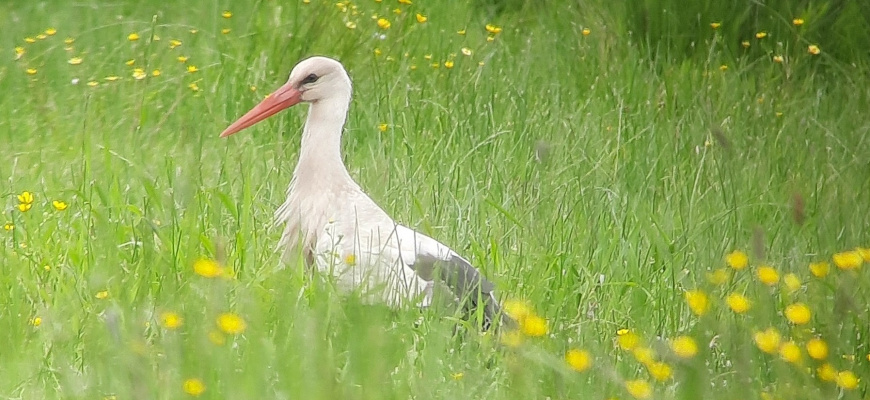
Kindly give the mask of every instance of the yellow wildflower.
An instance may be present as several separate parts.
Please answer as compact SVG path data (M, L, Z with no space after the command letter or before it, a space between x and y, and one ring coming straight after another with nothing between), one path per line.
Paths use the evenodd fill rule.
M41 317L33 317L29 322L32 326L37 327L41 325L42 321Z
M98 299L105 299L109 297L109 293L107 290L103 290L96 293L95 296Z
M530 306L526 302L517 300L507 300L504 304L504 312L509 316L515 320L519 321L526 318L531 315L533 315L533 312ZM386 131L386 124L382 124L378 127L382 131Z
M194 65L188 65L187 68L186 67L188 73L194 73L199 71L199 69Z
M397 1L401 4L407 5L411 5L412 3L412 1L410 0L399 0Z
M805 22L804 19L798 18L796 18L792 20L793 24L793 25L798 26L802 26L804 23Z
M726 284L730 277L729 271L725 268L719 268L706 274L706 277L709 282L714 285L721 285Z
M771 286L776 285L779 281L779 273L772 266L764 265L759 267L756 273L757 277L759 281L766 285Z
M775 354L779 349L781 338L780 334L774 327L770 327L764 331L758 331L754 333L754 340L759 349L768 354Z
M419 13L415 13L417 14L415 16L418 23L423 23L427 22L428 18L428 17Z
M748 265L748 257L746 253L742 251L737 250L727 255L726 256L725 260L728 266L736 270L740 270L745 269Z
M134 79L139 80L145 79L147 75L144 70L145 69L139 68L135 68L133 71L132 76Z
M161 71L158 69L154 69L151 74L152 74L152 76L156 77L161 75Z
M56 34L57 33L57 29L52 27L53 28L50 28L46 29L44 33L49 36L52 36Z
M781 63L785 60L784 59L782 55L774 55L773 57L773 61L777 63Z
M587 35L591 34L591 30L588 28L584 28L581 30L581 34L584 36L589 36Z
M781 345L779 350L781 358L786 361L791 363L796 364L800 363L802 356L800 347L793 341L789 341Z
M802 303L795 303L786 307L785 311L785 315L788 320L792 323L798 325L802 325L806 324L810 321L811 317L811 312L808 306Z
M538 337L546 335L548 332L547 320L539 316L533 314L519 320L520 328L524 334L530 337Z
M160 317L160 322L163 327L167 329L173 330L179 328L183 323L183 318L179 314L172 312L163 312Z
M80 57L73 57L68 60L68 64L73 65L78 65L82 63L83 61L84 60Z
M6 222L3 227L5 231L10 231L14 230L15 226L13 223L9 222Z
M832 381L836 380L837 376L837 371L830 363L825 363L817 368L816 372L819 379L825 381Z
M136 33L130 33L127 37L128 40L131 41L135 41L139 40L140 36Z
M790 273L784 276L783 281L785 285L789 292L796 292L802 287L802 283L799 277L796 274Z
M29 75L35 75L37 73L37 69L33 68L28 68L24 71Z
M454 65L454 61L450 60L446 61L444 63L445 68L450 69L452 69Z
M638 362L644 365L648 365L652 364L655 360L655 353L651 348L643 346L638 346L633 349L632 353Z
M667 363L661 362L655 362L647 365L647 369L651 377L652 377L658 381L665 381L669 379L672 375L672 369Z
M870 248L865 248L859 247L854 251L857 251L861 256L864 262L870 263Z
M36 41L37 40L31 37L27 37L24 39L26 43L35 43Z
M64 44L66 45L70 45L74 43L75 39L71 37L68 37L64 39Z
M730 293L726 298L726 302L729 307L732 311L736 313L741 314L747 311L751 308L751 301L745 296L741 294L737 293Z
M95 86L99 85L99 82L95 81L92 80L92 81L87 82L87 86L91 87L95 87Z
M227 18L227 19L231 18L233 14L232 13L231 11L225 10L224 12L223 10L222 14L221 14L223 18Z
M225 333L233 335L242 333L246 328L246 322L239 316L235 314L231 313L223 313L218 316L216 321L219 329Z
M863 258L860 252L856 251L847 251L845 252L837 253L832 256L833 261L835 265L839 268L843 270L853 270L859 268L863 262Z
M830 270L830 266L828 262L822 261L823 262L810 263L809 268L811 273L815 276L819 278L823 278L828 275Z
M630 380L625 382L625 387L629 394L636 399L642 400L651 398L652 394L652 386L647 382L643 380L640 379L636 380Z
M766 37L767 37L767 33L764 31L762 31L757 33L756 32L755 37L758 39L762 39Z
M224 274L224 270L216 261L202 258L195 261L193 267L195 273L202 276L207 278L211 278L220 276Z
M377 21L377 26L380 28L385 30L390 28L391 24L389 20L383 18L379 18Z
M689 307L695 315L702 316L709 310L710 306L709 298L703 291L699 290L692 290L685 292L684 296L687 302Z
M189 83L188 88L191 90L195 92L201 91L196 82L194 82L190 84Z
M388 129L388 124L384 123L382 123L378 125L378 130L381 132L386 132ZM514 301L509 301L505 303L508 304L512 304L513 302ZM517 318L515 317L514 317L515 319Z
M106 81L110 81L111 82L119 80L121 78L118 76L114 76L108 76L104 78Z
M566 354L565 358L566 362L570 368L576 371L581 372L588 370L592 365L592 358L590 354L586 350L570 349Z
M721 26L721 22L712 22L714 23L710 23L711 28L715 30L719 28Z
M19 203L26 204L32 204L34 201L34 197L32 193L28 191L25 191L18 195L17 194L17 198L19 202Z
M184 380L182 387L184 392L192 396L197 397L201 395L205 390L205 386L203 382L199 379L193 378Z
M838 373L836 377L836 382L837 386L847 390L852 390L857 388L859 381L860 381L852 371L846 370Z
M485 28L488 33L495 34L502 32L502 28L494 25L492 24L486 24Z
M22 204L18 204L17 208L22 212L26 212L30 210L32 208L32 204L30 203L20 203Z
M135 63L135 59L130 59L125 62L125 65L129 66L133 66Z
M349 21L345 23L345 26L350 29L355 29L357 26L355 22Z
M182 63L186 63L188 59L188 57L184 56L179 56L175 59L180 62Z
M821 50L820 49L817 45L813 44L812 44L808 46L808 53L813 55L817 55L820 54Z
M170 49L173 49L182 45L183 42L179 40L175 39L171 39L169 42L169 45Z
M828 356L828 345L823 339L819 338L811 338L806 344L806 348L809 356L814 359L819 360L825 360Z
M617 338L617 342L620 347L625 350L630 351L640 346L642 340L640 336L633 332L629 331L622 334L618 334Z
M680 336L673 339L670 343L671 348L676 355L682 358L686 358L686 359L694 357L698 353L698 348L697 344L694 339L688 336Z
M223 28L222 30L221 28L221 33L225 35L230 33L231 31L231 29L229 28Z
M741 44L744 48L749 48L751 45L752 44L748 41L742 41Z
M458 31L457 30L457 34L461 35L465 35L466 33L466 29L463 29Z
M63 211L68 208L68 204L66 202L59 200L54 200L52 203L53 207L58 211Z

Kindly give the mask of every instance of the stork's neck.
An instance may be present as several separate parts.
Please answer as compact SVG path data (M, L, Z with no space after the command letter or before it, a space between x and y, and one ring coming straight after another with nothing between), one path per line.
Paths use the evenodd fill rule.
M341 158L341 137L349 105L349 96L338 96L311 103L308 116L303 130L299 160L294 175L298 180L318 180L351 179Z

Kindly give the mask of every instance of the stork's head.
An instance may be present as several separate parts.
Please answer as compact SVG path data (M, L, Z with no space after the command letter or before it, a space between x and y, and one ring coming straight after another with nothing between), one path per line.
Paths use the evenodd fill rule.
M351 82L342 64L335 60L329 58L316 56L301 61L293 68L287 82L226 129L220 136L224 137L234 134L267 118L282 110L302 102L316 103L321 101L334 99L348 103L351 93Z

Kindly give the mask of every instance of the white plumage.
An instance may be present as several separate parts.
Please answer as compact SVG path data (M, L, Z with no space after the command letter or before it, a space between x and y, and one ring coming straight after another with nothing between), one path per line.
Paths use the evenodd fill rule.
M484 327L500 316L498 304L492 293L493 287L464 259L440 242L397 223L370 198L351 177L341 159L340 142L351 96L351 82L341 63L325 57L312 57L297 64L286 83L225 130L220 136L226 137L300 102L310 103L309 113L302 135L300 156L287 192L287 199L275 213L276 220L285 226L279 246L287 259L302 253L308 265L334 278L340 290L347 292L358 292L368 301L381 301L396 307L406 304L430 305L436 280L443 282L471 309L481 307L485 318Z

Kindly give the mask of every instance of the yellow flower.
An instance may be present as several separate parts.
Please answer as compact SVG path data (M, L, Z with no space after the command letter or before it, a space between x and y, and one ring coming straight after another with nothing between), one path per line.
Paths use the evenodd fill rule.
M156 77L161 75L161 71L158 69L154 69L152 72L152 76Z
M629 394L636 399L649 399L652 395L652 386L647 382L643 380L639 379L637 380L630 380L625 382L625 387Z
M82 63L83 61L84 60L80 57L73 57L68 60L68 64L73 65L78 65Z
M145 78L146 78L147 74L145 73L144 69L140 68L137 68L133 70L132 77L137 80L141 80Z
M223 18L227 18L227 19L231 18L233 14L232 13L231 11L225 10L227 11L223 11L221 15L222 15Z
M98 299L105 299L109 297L109 293L107 290L103 290L96 293L95 296Z
M220 276L224 274L224 270L216 261L208 259L202 258L195 261L193 267L195 273L204 277L208 278L212 278Z
M759 349L768 354L774 354L778 351L781 339L780 333L774 327L770 327L764 331L758 331L754 333L754 340Z
M18 201L23 204L31 204L34 202L34 198L32 193L28 191L23 192L17 196Z
M6 222L3 227L5 231L10 231L14 230L15 226L13 223L9 222Z
M835 368L829 363L825 363L818 367L816 371L819 379L825 381L832 381L836 380L837 376L837 372Z
M133 66L135 63L135 59L130 59L125 62L125 65L129 66Z
M37 69L33 68L29 68L24 71L29 75L35 75L37 73Z
M106 81L110 81L110 82L119 80L121 78L118 76L108 76L104 78Z
M221 346L225 344L226 342L226 338L221 332L217 331L210 331L208 334L208 338L210 342L217 346Z
M225 333L234 335L242 333L246 328L246 324L244 320L239 316L235 314L231 313L224 313L219 315L216 321L219 329Z
M644 365L649 365L654 362L655 354L653 350L648 347L642 346L638 346L633 349L632 353L638 362Z
M823 360L827 358L828 354L828 345L823 339L819 338L813 338L808 341L806 345L807 352L811 358L818 360Z
M796 18L792 20L793 24L793 25L797 26L801 26L804 24L804 20L800 18Z
M62 211L68 208L68 204L63 201L58 200L54 200L52 203L53 207L58 211Z
M225 35L230 33L231 31L231 29L229 28L223 28L222 30L221 28L221 33Z
M689 307L695 315L702 316L709 310L710 306L709 298L703 291L699 290L691 290L686 292L684 296L687 302Z
M802 325L806 324L810 321L811 317L811 312L808 306L802 303L795 303L786 307L785 311L785 315L788 320L792 323L798 325Z
M378 130L382 132L386 132L388 129L388 124L384 123L382 123L378 125ZM511 304L515 301L509 301L505 303L507 304ZM516 319L515 316L514 318Z
M748 265L748 257L746 253L742 251L737 250L727 255L725 260L728 266L736 270L740 270L745 269Z
M38 34L36 37L37 39L42 40L46 39L47 37L47 35L43 34Z
M161 324L164 328L172 330L176 329L183 324L183 318L179 314L172 312L165 312L161 314L160 319Z
M37 327L41 325L42 321L41 317L34 317L29 321L32 326Z
M425 23L428 19L429 18L419 13L416 13L415 17L419 24L420 23Z
M581 30L581 34L584 36L589 36L587 35L591 34L591 30L588 28L584 28Z
M397 1L401 4L410 5L412 4L412 1L410 0L399 0Z
M813 44L808 46L808 53L813 54L811 55L816 55L820 54L821 50L820 49L817 45Z
M714 23L710 23L711 28L715 30L716 29L717 29L721 26L721 22L712 22Z
M860 381L852 371L846 370L838 373L836 377L836 382L837 386L847 390L852 390L857 388L859 381Z
M492 24L486 24L485 28L488 33L495 34L502 32L502 28L494 25Z
M802 356L800 347L793 341L790 341L783 344L782 345L779 350L781 358L788 362L795 364L800 363Z
M514 347L512 348L519 347L523 343L524 337L520 331L513 330L503 333L500 339L501 343L509 347Z
M90 87L94 87L100 84L96 81L90 81L86 84Z
M862 257L864 262L866 262L870 263L870 248L865 248L859 247L854 251L857 251Z
M201 91L200 90L200 89L197 84L197 83L194 82L190 84L189 83L188 88L191 90L195 92Z
M187 68L186 67L188 73L194 73L199 71L199 69L194 65L188 65Z
M671 348L676 355L682 358L686 358L686 359L694 357L698 353L698 348L697 344L694 339L688 336L680 336L673 339L670 344Z
M810 263L809 268L813 275L819 278L823 278L828 275L830 270L830 266L828 262L822 261L823 262Z
M548 329L547 320L539 316L535 315L530 315L525 318L519 320L520 328L524 334L530 337L540 337L545 335L548 333Z
M796 292L802 287L802 283L799 277L796 274L790 273L784 276L783 281L785 285L789 292Z
M853 270L859 268L863 262L863 258L860 252L856 251L847 251L845 252L837 253L832 256L833 261L835 265L839 268L843 270Z
M64 44L66 45L70 45L74 43L75 39L71 37L68 37L64 39Z
M445 68L450 69L452 69L454 65L454 62L451 60L447 60L449 61L445 61L444 64Z
M706 277L709 282L714 285L722 285L728 282L730 276L729 271L725 268L720 268L706 274Z
M726 298L726 302L730 309L734 312L739 314L743 313L747 311L751 308L751 301L745 296L741 294L737 293L730 293Z
M20 46L16 46L14 49L14 51L16 55L16 59L19 59L22 55L26 53L26 49L24 47Z
M592 357L586 350L570 349L566 354L565 358L566 362L570 368L576 371L581 372L588 370L592 365Z
M179 56L175 59L180 62L182 63L186 63L188 59L188 57L184 56Z
M182 41L175 39L171 39L169 42L170 49L173 49L182 45Z
M457 30L457 34L461 35L465 35L466 33L466 29L463 29L458 31Z
M764 31L762 31L757 33L756 32L755 37L758 39L762 39L766 37L767 37L767 33Z
M671 367L667 364L663 362L655 362L647 365L647 369L651 377L659 381L665 381L669 379L672 375L672 371Z
M28 211L32 208L32 204L30 203L22 203L17 205L18 209L22 212L26 212Z
M379 18L377 21L377 23L378 27L385 30L390 28L391 24L389 20L383 18Z
M640 336L633 332L629 331L622 334L618 334L617 338L617 342L620 347L625 350L630 351L640 346L642 340Z
M135 41L139 40L140 36L136 33L130 33L127 37L128 40L131 41Z
M353 21L349 21L345 23L345 26L350 29L355 29L357 27L356 23L352 22Z
M744 48L749 48L751 45L752 44L748 41L742 41L741 44Z
M199 379L191 378L184 381L182 387L184 392L192 396L197 397L201 395L205 390L205 386L203 382Z
M57 32L57 31L54 27L46 29L44 33L49 36L52 36L56 34Z
M784 59L782 55L774 55L773 57L773 61L777 63L781 63L785 60Z
M764 265L759 267L756 273L759 281L766 285L771 286L776 285L779 281L779 273L771 266Z
M35 43L36 41L37 40L31 37L27 37L24 39L26 43Z

